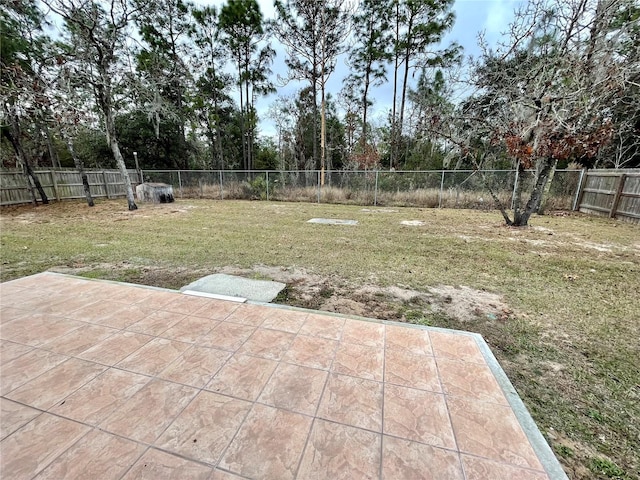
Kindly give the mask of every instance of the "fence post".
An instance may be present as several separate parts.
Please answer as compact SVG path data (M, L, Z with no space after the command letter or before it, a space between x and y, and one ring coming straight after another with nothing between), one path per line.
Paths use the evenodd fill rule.
M112 198L110 196L108 183L107 180L107 175L105 171L103 170L102 172L103 182L105 189L106 198L108 199Z
M222 201L224 199L223 188L223 175L222 170L219 170L219 175L220 193L220 197Z
M512 195L511 210L513 210L515 206L515 199L517 188L519 177L519 169L516 169L515 172L514 189L513 187Z
M178 175L179 188L180 194L180 198L183 198L183 191L181 179L181 175L180 170L177 171Z
M625 183L627 178L627 174L623 174L619 177L619 181L614 198L614 200L609 214L609 218L614 218L616 214L624 188Z
M375 172L375 177L374 196L374 206L377 206L377 202L378 184L378 178L379 172L377 169Z
M576 211L579 207L578 202L582 188L584 174L585 172L585 168L581 169L578 183L576 191L574 196L574 200L572 208L572 211Z
M581 175L581 183L578 194L576 205L576 210L579 211L584 195L584 191L588 183L589 171L588 173L587 169L583 169L584 179Z
M317 171L317 203L320 203L321 193L321 183L320 171Z
M442 208L442 201L444 182L445 176L445 172L446 171L442 170L441 175L441 181L439 195L439 208Z
M56 201L60 201L61 199L59 193L57 181L56 176L56 171L51 169L50 174L54 190Z
M267 170L266 175L266 200L269 201L269 173Z

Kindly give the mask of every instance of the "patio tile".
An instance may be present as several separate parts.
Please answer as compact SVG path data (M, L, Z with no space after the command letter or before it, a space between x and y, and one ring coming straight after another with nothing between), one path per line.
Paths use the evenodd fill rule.
M4 300L27 291L24 286L18 284L13 281L5 282L0 285L0 298L4 301Z
M277 368L268 382L258 400L268 405L309 415L314 415L318 406L327 377L327 372L310 368L282 363Z
M40 480L57 480L65 478L74 479L89 478L118 480L142 454L147 447L94 429L86 435L77 443L61 455L50 465L41 472L35 479Z
M293 479L309 433L312 419L309 417L266 406L255 404L241 428L220 462L220 467L241 475L254 478L270 478L282 480Z
M390 325L386 325L386 340L385 345L388 350L396 350L402 352L406 352L423 355L433 355L431 344L428 331L421 329Z
M240 354L234 354L213 378L205 388L210 391L228 395L252 401L255 401L266 384L277 365L277 362L271 360Z
M493 402L508 405L507 401L500 387L488 366L479 364L438 358L436 361L444 392L449 395L465 397L471 398L482 401Z
M218 469L214 470L212 478L209 480L245 480L245 477L241 477L231 473L220 470L221 469Z
M0 440L3 439L29 422L42 413L42 412L4 398L0 397Z
M84 423L97 425L110 415L145 385L151 381L149 377L111 368L77 390L65 399L64 403L60 403L51 408L50 412Z
M307 314L305 313L276 308L272 308L267 317L261 325L264 328L279 330L291 333L298 333L307 318Z
M121 331L109 337L77 355L79 358L100 363L106 365L114 365L116 364L143 346L153 339L153 337L132 332Z
M66 317L77 320L92 323L98 323L103 318L112 315L122 309L126 308L127 304L123 303L119 303L112 300L98 300L98 301L85 305L80 308L65 314Z
M176 456L153 449L149 449L133 466L121 480L156 480L160 479L167 480L208 480L212 474L211 468Z
M65 296L62 292L57 292L51 296L51 301L41 304L36 307L38 313L49 315L62 316L74 311L96 301L94 300L82 295Z
M371 432L322 420L316 419L303 457L297 478L301 479L316 480L330 479L334 480L369 479L379 479L381 435Z
M217 464L224 451L230 443L251 408L252 403L217 394L201 391L196 397L174 421L154 444L160 448L203 462L213 465Z
M58 337L42 346L42 348L66 355L74 356L90 348L97 343L118 332L118 330L98 325L88 324L84 324L80 327L61 337Z
M544 472L520 468L468 455L461 455L462 462L467 480L504 479L533 480L548 480L548 476Z
M33 350L33 347L24 345L17 343L5 340L0 340L0 364L4 366L9 362L30 351Z
M31 346L40 346L49 341L62 336L84 325L84 323L48 314L34 313L3 325L0 331L0 338Z
M383 394L382 384L377 382L348 376L332 374L325 388L317 414L318 417L357 427L380 432L382 428L382 416Z
M178 322L174 324L160 335L162 337L189 343L194 343L202 336L206 334L220 323L217 321L201 317L191 316L186 316Z
M157 375L159 377L171 381L184 384L198 388L204 387L226 362L232 353L225 351L212 348L193 346L174 361L165 369Z
M337 341L319 337L298 335L294 340L289 349L284 356L284 361L294 363L298 365L327 370L329 369L333 361L338 343Z
M68 420L43 413L11 435L0 442L0 457L2 461L2 467L0 471L0 477L13 480L30 479L45 467L91 429L89 427Z
M78 279L73 282L68 282L63 279L59 281L53 282L49 280L46 281L46 288L52 292L56 297L78 297L82 296L89 300L94 301L94 294L103 288L100 282L96 282L89 280Z
M13 281L2 284L2 292L0 295L0 299L2 302L3 309L6 307L10 307L22 309L30 312L32 309L30 304L33 302L43 302L52 295L52 292L44 291L38 288L23 288L16 285L9 285L16 281Z
M171 312L163 311L155 311L137 322L127 327L127 330L154 336L158 336L180 321L187 317L183 315Z
M387 350L385 361L385 381L389 383L436 392L442 392L435 361L433 357L411 353L407 351Z
M429 333L435 357L440 357L454 359L460 361L464 361L485 364L485 360L478 346L471 336L431 331Z
M124 329L153 313L154 310L146 307L142 307L138 305L124 305L111 313L96 319L94 323L112 327L113 328Z
M11 307L3 305L0 311L0 324L4 325L9 322L27 315L31 312L22 308ZM3 302L4 304L4 297Z
M241 304L234 302L223 301L214 299L207 299L205 304L201 308L194 312L194 315L221 321L229 317ZM197 296L192 298L198 298Z
M137 303L151 295L152 290L147 288L130 285L115 285L116 288L110 293L110 300L128 304L132 304Z
M31 312L35 312L40 308L44 308L51 303L58 301L60 297L56 297L51 291L43 291L36 287L36 288L28 292L21 293L19 297L11 298L2 298L3 305L4 305L22 308Z
M304 324L299 332L301 334L326 338L334 340L340 340L342 335L345 319L343 318L324 316L326 315L309 314Z
M32 379L37 377L42 374L68 359L69 357L38 349L34 349L3 365L0 371L0 394L4 395L17 388Z
M158 310L163 310L163 307L169 303L175 300L176 296L181 294L175 292L150 290L148 295L143 297L139 297L134 303L141 306L152 308Z
M106 367L95 363L71 358L14 390L7 395L9 399L20 402L39 409L46 410L52 407L104 371Z
M384 336L385 326L382 324L358 320L346 319L342 334L342 342L369 346L372 347L380 347L384 345Z
M143 374L155 376L162 371L185 351L191 346L186 343L173 341L161 338L155 338L121 361L116 365L120 368Z
M456 445L446 403L443 395L425 391L392 385L386 385L384 393L384 433L395 436L439 447L455 449Z
M449 397L447 401L459 449L462 452L517 466L540 470L542 467L510 407L496 404L486 403L459 398Z
M464 476L457 453L435 447L383 435L382 464L382 480L411 479L436 480L444 479L451 480L463 480Z
M210 480L348 478L435 478L443 480L517 478L523 480L549 479L480 348L481 338L469 335L356 320L261 305L235 303L171 292L44 273L0 285L0 478L200 478Z
M251 335L256 329L254 327L231 323L221 322L209 332L198 339L198 344L202 346L213 347L231 351L236 351Z
M193 388L159 380L153 380L138 391L110 416L100 424L101 428L116 434L135 440L147 443L153 442L186 406L198 392Z
M238 306L235 310L224 318L225 321L235 323L257 327L261 325L264 321L265 317L264 307L243 304Z
M340 343L337 349L332 368L333 372L379 381L383 380L384 353L382 349L368 346L346 343Z
M258 328L246 341L240 348L238 352L257 356L274 360L280 360L291 344L294 338L294 334L276 330L270 330L262 328Z
M161 309L168 312L172 312L180 314L192 315L196 312L204 309L205 311L209 308L211 300L207 298L181 294L175 297L174 299L163 306ZM205 315L196 315L200 317Z

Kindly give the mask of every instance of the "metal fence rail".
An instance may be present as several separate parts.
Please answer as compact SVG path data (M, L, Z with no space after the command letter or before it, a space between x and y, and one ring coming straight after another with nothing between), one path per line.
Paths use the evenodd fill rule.
M328 171L325 175L325 185L320 184L320 171L278 171L144 170L143 175L145 181L160 182L172 184L179 198L240 199L298 201L325 203L339 203L381 206L407 206L461 208L493 208L494 203L487 188L488 182L506 206L512 205L516 182L524 182L524 192L531 188L536 172L528 171L518 177L517 170L460 171ZM573 209L579 185L583 170L557 170L550 187L549 207L560 209Z

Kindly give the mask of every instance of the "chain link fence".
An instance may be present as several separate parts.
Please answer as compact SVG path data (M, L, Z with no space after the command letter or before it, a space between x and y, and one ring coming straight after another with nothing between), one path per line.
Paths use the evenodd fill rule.
M175 195L180 198L236 199L350 204L369 206L402 206L491 209L495 207L488 185L506 207L511 207L517 181L525 194L532 190L536 171L527 171L520 175L514 170L460 171L325 171L323 184L321 171L224 171L198 170L178 171L144 170L143 175L145 181L166 183L173 186ZM550 184L547 199L547 209L573 209L583 170L557 170Z

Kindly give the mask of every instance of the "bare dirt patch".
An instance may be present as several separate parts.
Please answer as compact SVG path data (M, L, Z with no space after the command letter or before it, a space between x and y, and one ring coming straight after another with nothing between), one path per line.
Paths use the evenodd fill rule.
M287 290L275 302L342 314L408 322L413 322L417 319L426 320L431 314L445 315L460 325L481 318L491 320L505 319L513 312L499 295L463 286L440 285L421 291L395 286L384 287L373 284L358 284L336 277L325 277L311 273L303 268L272 267L259 264L248 269L230 266L218 268L213 271L209 269L175 268L153 266L139 267L127 262L113 264L103 263L94 265L73 264L51 268L54 272L115 280L174 289L178 289L196 279L214 273L221 273L255 279L272 280L287 284Z

